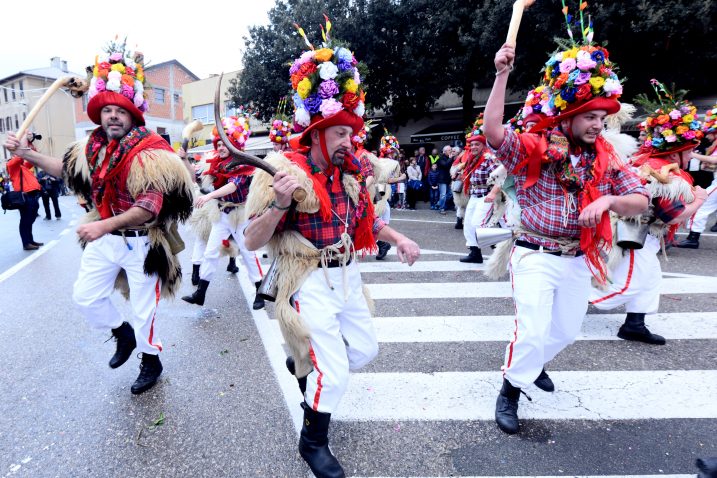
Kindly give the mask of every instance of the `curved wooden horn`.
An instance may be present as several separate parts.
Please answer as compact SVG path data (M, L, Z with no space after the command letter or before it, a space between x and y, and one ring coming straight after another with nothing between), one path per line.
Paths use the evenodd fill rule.
M188 148L191 139L193 135L202 130L204 125L198 120L194 120L185 127L182 132L182 148L186 152Z
M214 104L214 109L215 123L217 131L221 140L230 153L235 159L238 164L245 164L253 166L263 170L272 176L276 175L277 169L262 159L240 150L234 146L228 138L225 131L221 120L220 105L220 95L223 73L220 74L215 93ZM292 197L297 202L303 202L307 194L303 188L298 188L293 193Z

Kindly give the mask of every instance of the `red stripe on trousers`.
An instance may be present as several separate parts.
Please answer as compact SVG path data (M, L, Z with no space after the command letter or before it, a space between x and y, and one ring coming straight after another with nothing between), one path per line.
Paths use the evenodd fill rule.
M258 257L255 253L255 259L260 275L260 277L263 277L263 273L260 262L258 259Z
M309 343L309 351L311 360L314 367L319 375L317 379L317 390L316 390L312 407L313 411L318 411L318 406L321 392L322 388L322 382L323 374L319 368L313 348Z
M160 295L161 291L159 278L157 279L155 287L155 310L154 310L151 322L148 341L150 345L156 347L161 353L162 349L161 345L156 345L152 343L154 322L156 317L156 312L159 300L160 300Z
M602 302L618 295L622 294L629 288L634 268L634 251L632 248L630 251L630 260L628 273L625 285L620 291L615 292L591 302L592 304L596 304Z

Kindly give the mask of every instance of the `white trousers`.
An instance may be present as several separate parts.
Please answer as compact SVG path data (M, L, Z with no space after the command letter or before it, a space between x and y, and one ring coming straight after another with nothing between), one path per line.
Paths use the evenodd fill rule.
M700 207L693 216L690 222L690 231L693 232L700 233L704 232L708 218L712 214L717 210L717 180L715 180L707 190L708 196L704 203Z
M624 304L628 313L637 313L654 314L658 311L662 276L661 267L657 255L660 249L659 239L648 234L643 248L638 250L631 250L626 252L621 262L611 275L611 283L605 291L593 287L590 296L590 303L602 310L612 309Z
M387 201L384 209L380 217L384 222L387 226L390 222L390 215L391 217L390 210L390 206Z
M262 276L262 272L258 258L253 251L248 251L245 245L245 241L243 231L249 222L241 223L235 228L230 224L229 215L221 212L219 221L212 224L212 229L208 238L206 247L200 269L200 277L202 280L211 281L218 265L222 241L227 239L231 236L233 236L238 246L239 251L251 282L255 283L261 280Z
M191 257L191 261L193 265L200 265L202 262L205 250L206 250L207 243L198 236L196 237L193 248Z
M74 285L73 300L92 327L107 331L118 327L126 320L134 329L138 352L156 355L163 349L156 333L155 322L157 306L160 298L161 284L156 274L148 275L144 274L144 262L149 248L148 237L127 237L127 243L132 247L131 251L121 236L107 234L92 242L88 243L82 255L78 277ZM132 310L132 317L128 319L123 318L110 299L113 292L115 279L121 269L125 269L130 289L130 302Z
M505 377L513 386L523 388L533 383L540 373L544 365L575 340L580 331L583 318L587 310L591 276L584 257L557 256L516 246L511 251L510 269L516 313L515 329L511 341L507 347L503 369Z
M466 207L464 219L463 231L467 247L477 247L476 234L476 229L484 226L490 216L493 205L485 202L485 197L479 197L471 196Z
M294 305L311 333L310 346L310 355L314 368L307 377L306 403L316 411L327 413L334 413L348 385L349 371L354 371L368 364L378 354L378 344L372 318L362 290L362 282L358 267L354 261L347 268L348 299L344 299L344 285L341 267L327 269L332 288L327 284L323 270L319 268L311 273L294 297Z

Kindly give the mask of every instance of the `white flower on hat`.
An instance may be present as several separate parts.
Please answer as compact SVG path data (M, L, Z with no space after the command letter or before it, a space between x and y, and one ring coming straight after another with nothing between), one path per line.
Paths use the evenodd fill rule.
M295 112L294 118L296 123L304 127L308 127L311 122L311 118L309 113L307 109L303 108L297 108Z
M121 84L119 79L113 78L114 79L109 79L106 84L106 89L110 91L119 92L121 87Z
M108 80L112 80L116 79L116 80L120 81L121 79L122 74L118 71L113 70L108 73Z
M133 101L134 105L138 108L143 104L144 100L143 94L140 92L136 92Z
M603 89L607 96L611 96L613 94L621 94L623 89L618 79L607 78L603 86Z
M144 90L142 82L135 80L134 85L134 89L136 93L143 93Z
M354 110L353 113L360 117L362 117L364 115L365 111L365 106L363 101L359 101L358 105L357 106Z
M336 65L330 61L326 61L319 65L319 76L324 80L332 79L336 77L338 73L338 69Z

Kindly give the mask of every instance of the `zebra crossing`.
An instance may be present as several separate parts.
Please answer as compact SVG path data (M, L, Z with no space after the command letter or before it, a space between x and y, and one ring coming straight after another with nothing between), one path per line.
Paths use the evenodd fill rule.
M348 390L332 420L332 448L351 477L515 476L674 476L694 476L694 458L717 455L717 310L662 311L646 320L652 331L667 337L668 346L656 347L617 340L615 334L625 315L621 313L606 313L590 308L577 341L547 366L556 386L555 393L545 393L532 386L525 390L533 400L520 399L521 434L509 437L498 430L493 420L495 400L501 384L500 364L514 324L510 283L488 280L482 275L483 265L459 263L455 253L424 249L422 259L411 268L398 262L393 249L385 263L366 258L359 267L376 306L375 324L380 347L379 357L364 369L352 375ZM254 318L298 431L301 422L300 397L295 380L284 368L285 351L278 326L265 311L254 311ZM665 272L661 293L666 297L687 302L695 294L717 294L717 280L713 277ZM242 288L249 301L253 296L253 286L241 274Z

